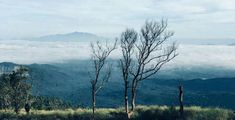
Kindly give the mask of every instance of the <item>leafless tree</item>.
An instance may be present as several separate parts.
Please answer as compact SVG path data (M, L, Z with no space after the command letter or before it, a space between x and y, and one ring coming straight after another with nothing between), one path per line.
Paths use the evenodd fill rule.
M121 43L123 58L121 61L123 75L124 81L126 81L125 87L128 82L128 78L130 78L131 85L131 111L135 110L136 93L139 82L147 79L151 77L157 73L162 67L162 66L170 61L178 55L176 52L177 47L175 43L169 44L171 43L166 43L167 40L172 36L173 36L173 32L168 31L167 29L167 25L168 25L166 20L162 20L161 22L151 21L146 21L145 25L141 28L141 32L137 36L137 33L130 30L128 30L121 35ZM134 59L136 60L131 60L132 56L131 51L132 49L136 55ZM128 77L126 77L130 74L132 76ZM127 107L126 110L127 112Z
M122 74L124 82L124 97L125 107L125 111L127 114L128 116L129 111L128 96L129 80L129 75L132 61L132 57L131 57L134 51L135 43L137 40L138 34L135 30L131 29L127 29L126 31L122 33L120 39L122 54L122 59L120 59L120 64L122 72Z
M104 45L97 41L96 44L91 43L91 45L92 55L91 60L94 66L94 71L90 72L89 73L91 81L90 80L92 92L92 100L93 114L92 119L94 120L95 118L96 98L96 95L101 88L107 83L110 78L111 72L111 65L106 63L107 61L107 59L110 54L116 47L116 40L113 46L108 45L107 41L105 45Z

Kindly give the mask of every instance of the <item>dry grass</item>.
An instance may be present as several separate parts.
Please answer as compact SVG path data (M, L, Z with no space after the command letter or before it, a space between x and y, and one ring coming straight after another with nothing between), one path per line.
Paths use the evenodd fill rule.
M156 106L138 106L132 117L133 120L178 120L182 119L187 120L235 120L234 113L230 110L223 109L217 108L203 108L195 106L185 108L184 117L180 117L178 110L179 109L178 107ZM19 114L15 114L13 110L9 110L5 111L4 110L0 110L0 119L15 120L15 119L28 120L28 119L35 120L68 120L66 119L73 120L90 120L91 115L92 113L91 109L82 109L77 109L54 110L47 111L49 110L31 110L30 114L28 115L23 111L25 110L21 110ZM96 110L96 120L125 120L126 116L123 108L114 109L110 108L101 108Z

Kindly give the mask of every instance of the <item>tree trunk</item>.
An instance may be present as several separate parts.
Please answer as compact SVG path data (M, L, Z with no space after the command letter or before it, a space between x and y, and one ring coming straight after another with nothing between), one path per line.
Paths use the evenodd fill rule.
M132 100L131 105L132 103L131 108L132 106L131 111L135 111L134 110L136 106L135 107L136 94L136 90L135 86L133 87L132 88Z
M128 84L126 80L125 82L125 91L124 95L126 96L124 96L125 102L125 111L128 115L129 110L128 97Z
M4 105L4 109L6 113L7 110L7 106Z
M31 107L29 103L27 101L25 105L25 110L27 114L29 114Z
M19 106L16 102L14 106L16 108L14 110L17 115L19 112Z
M96 87L92 86L92 120L95 120L95 113L96 101L95 92L95 88Z
M3 104L3 106L6 113L7 110L7 106L8 108L7 104L6 99Z
M179 87L179 96L180 110L180 114L182 118L184 110L183 101L183 86L181 84Z

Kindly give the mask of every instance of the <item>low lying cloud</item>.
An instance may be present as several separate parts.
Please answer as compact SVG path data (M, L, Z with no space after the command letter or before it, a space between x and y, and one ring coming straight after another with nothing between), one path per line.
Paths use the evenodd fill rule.
M49 63L62 62L68 60L72 60L77 59L82 60L90 58L90 43L81 42L83 43L77 42L49 42L27 41L23 41L0 41L0 62L12 62L24 64L39 63ZM168 64L168 68L173 66L177 67L184 66L211 66L231 68L235 68L235 46L219 45L200 45L180 44L178 51L179 55L172 61ZM111 56L111 58L117 59L121 57L121 53L120 49L115 50Z

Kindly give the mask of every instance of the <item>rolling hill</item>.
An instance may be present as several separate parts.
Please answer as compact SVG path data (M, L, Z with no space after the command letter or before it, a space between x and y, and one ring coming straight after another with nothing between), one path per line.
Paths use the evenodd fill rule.
M177 69L177 71L173 70L168 72L163 70L159 75L147 80L141 83L138 89L138 98L137 103L140 104L150 105L154 104L163 105L178 105L178 86L180 82L184 87L184 103L187 105L192 105L209 106L227 108L231 109L235 109L235 105L234 101L235 97L235 77L224 77L216 76L216 69L214 75L215 76L210 76L214 74L209 74L205 75L205 70L207 70L212 73L213 70L205 69L201 74L205 77L209 78L200 78L200 71L197 69L192 69L197 71L186 72L182 71L184 70ZM67 63L47 64L35 64L25 65L30 69L31 81L34 85L33 92L34 95L50 96L54 96L63 99L63 100L77 104L82 104L85 106L90 106L90 82L88 76L89 65L88 61L84 60L85 61L72 61ZM97 105L100 107L118 107L122 106L123 102L123 90L122 88L123 82L119 73L120 72L118 66L113 69L115 71L110 82L104 87L98 95L97 100ZM18 64L12 63L1 63L0 68L9 70ZM177 73L181 75L186 74L195 74L188 78L180 79L174 74L178 74ZM224 70L218 71L217 72L231 73L235 71Z

